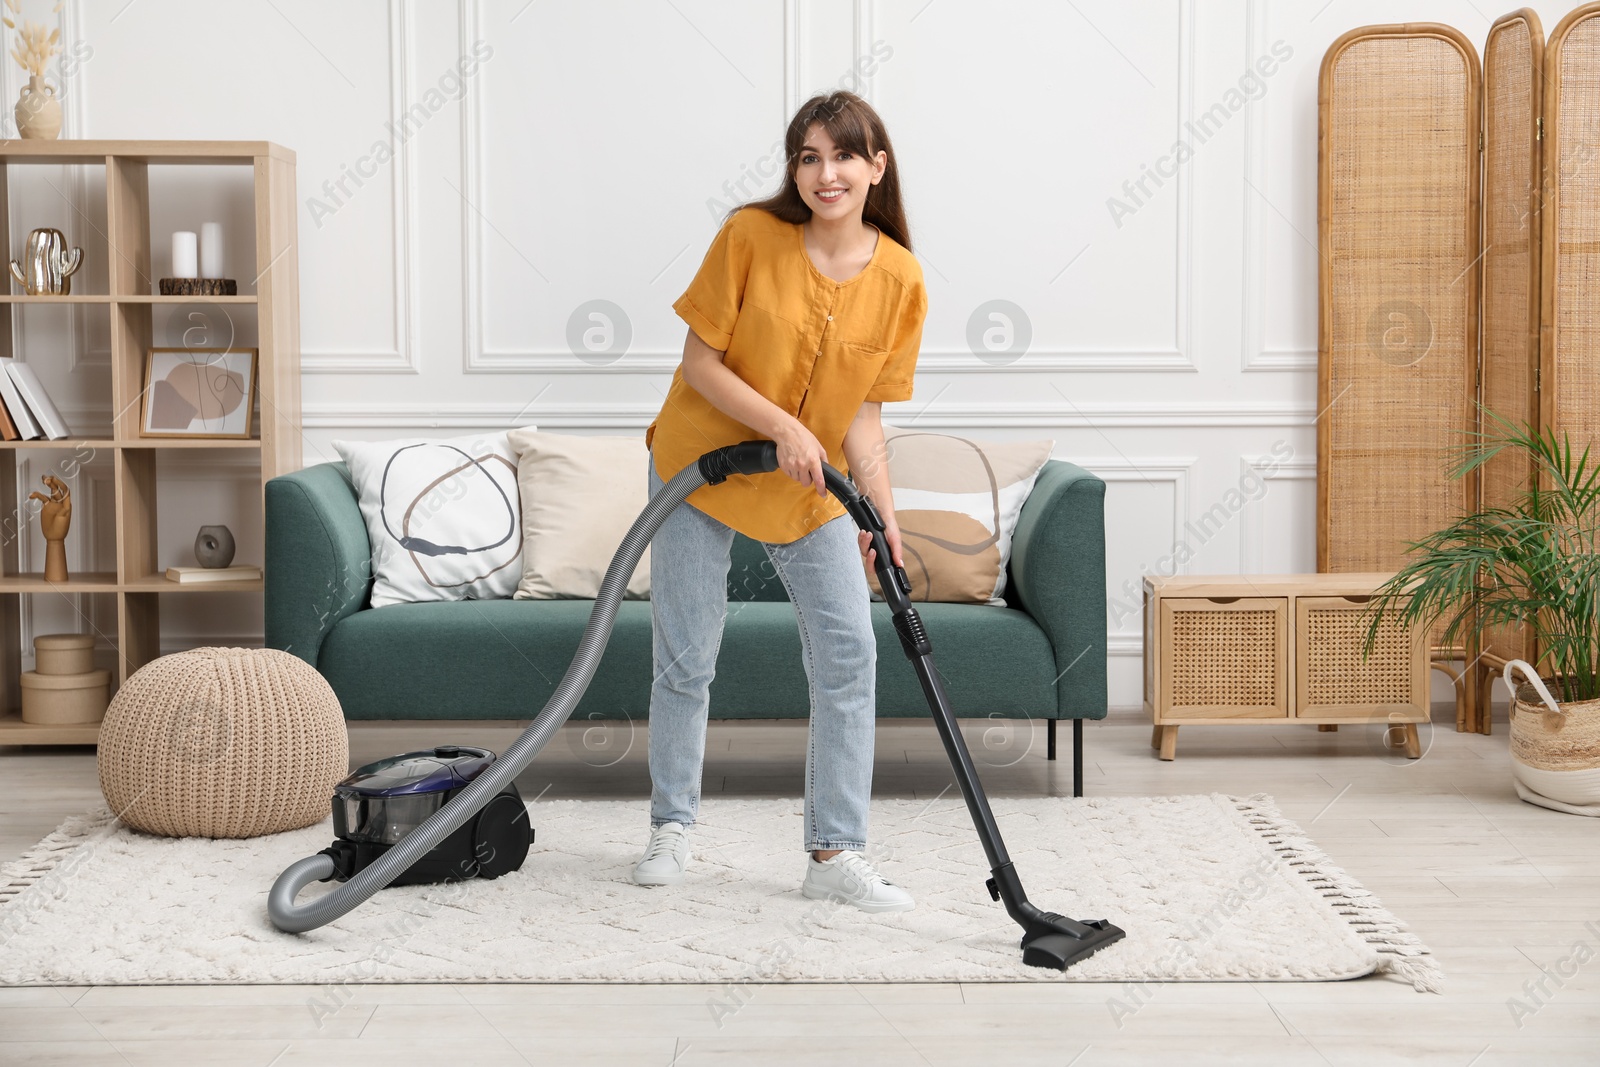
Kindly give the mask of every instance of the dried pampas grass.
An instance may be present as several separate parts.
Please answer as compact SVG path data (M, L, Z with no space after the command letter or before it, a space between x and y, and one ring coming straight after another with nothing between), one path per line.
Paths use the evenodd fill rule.
M18 32L18 41L13 47L11 54L21 66L35 76L42 77L49 61L60 50L59 29L52 29L47 34L44 24L27 21ZM20 0L4 0L5 6L14 16L21 16ZM0 17L6 27L17 30L17 26L12 17ZM65 0L58 0L51 13L57 13L65 6Z

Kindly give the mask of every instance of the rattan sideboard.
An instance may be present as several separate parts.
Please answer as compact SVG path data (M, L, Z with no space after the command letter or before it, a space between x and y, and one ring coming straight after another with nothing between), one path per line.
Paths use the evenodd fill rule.
M1174 759L1179 725L1225 725L1293 721L1335 731L1340 724L1384 723L1398 748L1411 758L1421 756L1417 725L1430 719L1428 636L1424 627L1401 627L1395 610L1387 612L1369 660L1362 657L1372 594L1392 573L1144 577L1144 704L1153 721L1152 745L1164 760Z

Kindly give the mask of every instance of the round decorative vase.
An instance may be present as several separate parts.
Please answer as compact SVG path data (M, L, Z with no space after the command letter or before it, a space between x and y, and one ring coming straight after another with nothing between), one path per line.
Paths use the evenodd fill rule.
M1560 714L1546 706L1532 686L1520 685L1511 706L1510 743L1514 784L1522 800L1568 813L1600 816L1600 699L1558 703Z
M40 75L32 75L27 85L22 88L14 112L17 127L20 137L27 139L58 139L62 122L60 104L53 86L48 85Z
M235 539L226 525L209 525L201 527L194 544L195 557L201 566L207 568L225 568L232 562L236 548Z

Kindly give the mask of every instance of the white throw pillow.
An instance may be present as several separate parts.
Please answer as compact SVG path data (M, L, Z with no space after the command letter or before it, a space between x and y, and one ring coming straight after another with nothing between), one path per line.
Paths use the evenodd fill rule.
M372 607L411 602L504 598L511 596L519 580L522 540L515 457L503 432L471 435L442 440L414 438L375 442L337 440L332 443L349 468L372 545Z
M641 434L624 437L542 433L528 427L509 432L509 443L515 454L522 505L523 557L522 575L514 596L518 599L595 598L612 558L649 499L645 468L647 451ZM647 599L649 595L650 552L648 544L625 589L625 599Z

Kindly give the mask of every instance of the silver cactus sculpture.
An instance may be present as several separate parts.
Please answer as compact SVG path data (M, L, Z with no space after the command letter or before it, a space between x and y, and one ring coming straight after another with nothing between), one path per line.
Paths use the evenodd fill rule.
M24 287L27 295L53 294L70 295L70 277L81 265L82 247L74 247L68 253L64 237L60 231L53 228L40 228L32 231L28 237L22 262L15 259L10 261L11 273Z

